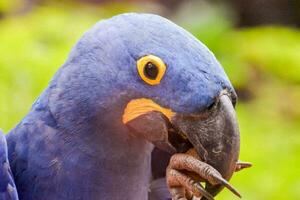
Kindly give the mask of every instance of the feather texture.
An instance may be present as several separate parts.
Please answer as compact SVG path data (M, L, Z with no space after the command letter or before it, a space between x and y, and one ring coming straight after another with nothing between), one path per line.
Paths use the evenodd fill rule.
M33 105L31 110L24 118L7 136L8 156L20 200L86 200L125 200L142 200L147 199L151 174L151 153L153 149L153 145L147 141L139 138L132 137L129 131L122 122L122 115L127 104L130 100L138 98L148 98L165 107L181 113L195 113L206 108L213 102L215 97L225 88L234 92L232 87L224 71L212 53L200 42L186 31L164 18L155 15L130 13L121 15L99 22L84 35L74 47L65 63L56 74L45 90ZM155 86L146 85L140 78L136 68L136 61L142 56L151 54L158 56L166 63L167 70L159 85ZM1 191L3 195L11 194L16 195L12 177L7 162L7 153L5 140L2 135L0 148L2 161L0 179ZM160 180L151 185L153 195L160 194L164 195L168 193ZM12 192L7 191L7 188L13 188Z
M10 167L8 159L7 146L6 139L4 135L0 129L0 200L18 200L18 196L17 192L12 173Z

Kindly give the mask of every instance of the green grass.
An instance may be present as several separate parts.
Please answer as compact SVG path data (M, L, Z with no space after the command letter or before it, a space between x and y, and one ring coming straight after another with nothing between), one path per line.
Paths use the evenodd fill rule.
M231 182L234 186L240 190L245 199L249 200L298 199L300 195L300 133L300 108L298 104L300 97L300 34L298 30L280 27L262 27L238 30L233 28L230 21L214 12L208 12L207 17L201 17L202 21L190 20L188 25L184 20L175 19L181 24L191 31L206 44L210 47L220 60L236 88L245 90L250 93L251 98L246 101L240 100L237 109L241 133L241 160L253 162L253 168L235 174ZM128 10L135 10L135 7L114 4L99 8L83 5L64 5L56 4L48 7L38 7L28 14L20 16L9 17L0 21L0 125L6 132L15 126L29 110L31 105L45 87L55 72L64 62L71 48L82 34L92 25L100 19ZM216 199L238 199L225 189ZM3 10L11 5L2 5Z

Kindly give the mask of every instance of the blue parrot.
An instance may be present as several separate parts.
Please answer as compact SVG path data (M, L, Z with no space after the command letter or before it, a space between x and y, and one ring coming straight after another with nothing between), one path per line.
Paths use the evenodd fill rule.
M218 178L216 183L210 182L212 188L220 190L219 183L229 187L225 179L230 180L231 172L237 161L239 146L238 128L234 113L236 94L221 65L207 47L182 28L162 17L151 14L128 13L119 15L99 22L83 35L72 50L67 60L55 75L47 87L35 102L29 112L16 127L5 136L0 133L0 200L94 200L98 199L111 200L126 199L130 200L157 199L170 199L172 195L165 176L168 162L171 156L178 153L184 153L191 148L195 148L202 160L216 169L223 177ZM203 190L204 197L210 199L216 194L208 187L207 191L211 193L212 197ZM206 119L210 123L203 123Z

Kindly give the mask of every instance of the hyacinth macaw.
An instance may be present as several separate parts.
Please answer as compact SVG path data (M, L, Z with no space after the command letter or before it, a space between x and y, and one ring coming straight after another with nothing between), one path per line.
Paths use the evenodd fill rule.
M130 13L116 16L110 19L99 22L80 39L71 52L67 60L54 76L49 85L34 103L30 111L17 126L6 135L0 134L0 200L94 200L98 199L111 200L126 199L130 200L182 198L189 195L211 199L225 186L237 193L227 182L237 168L243 167L237 164L239 148L239 136L234 109L236 94L224 71L212 53L200 42L185 30L166 19L156 15ZM183 171L194 171L201 179L207 182L206 190L194 181L184 182L193 178ZM189 168L189 159L194 162L193 157L185 153L193 147L199 159L194 166ZM170 157L176 155L171 167L167 167Z

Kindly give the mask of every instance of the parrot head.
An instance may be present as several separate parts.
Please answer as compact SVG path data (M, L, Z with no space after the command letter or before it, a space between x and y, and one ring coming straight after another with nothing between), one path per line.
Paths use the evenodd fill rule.
M103 116L112 116L101 121L107 123L113 119L117 126L126 128L133 134L149 141L159 148L171 153L184 152L193 147L196 149L201 159L212 166L220 172L227 181L232 176L239 153L239 131L234 108L237 97L235 92L221 65L207 47L182 28L164 18L150 14L139 14L132 13L121 15L99 22L81 38L71 53L68 60L61 71L68 71L72 73L58 73L53 83L60 88L74 88L72 98L68 98L71 106L61 105L56 101L55 110L63 115L62 110L70 108L74 105L78 107L82 106L81 115L85 116L91 113L101 112ZM215 195L220 190L221 186L211 186L207 185L208 191ZM54 95L59 99L63 98L58 91ZM73 82L74 76L80 84ZM73 119L63 118L63 120L75 121Z

